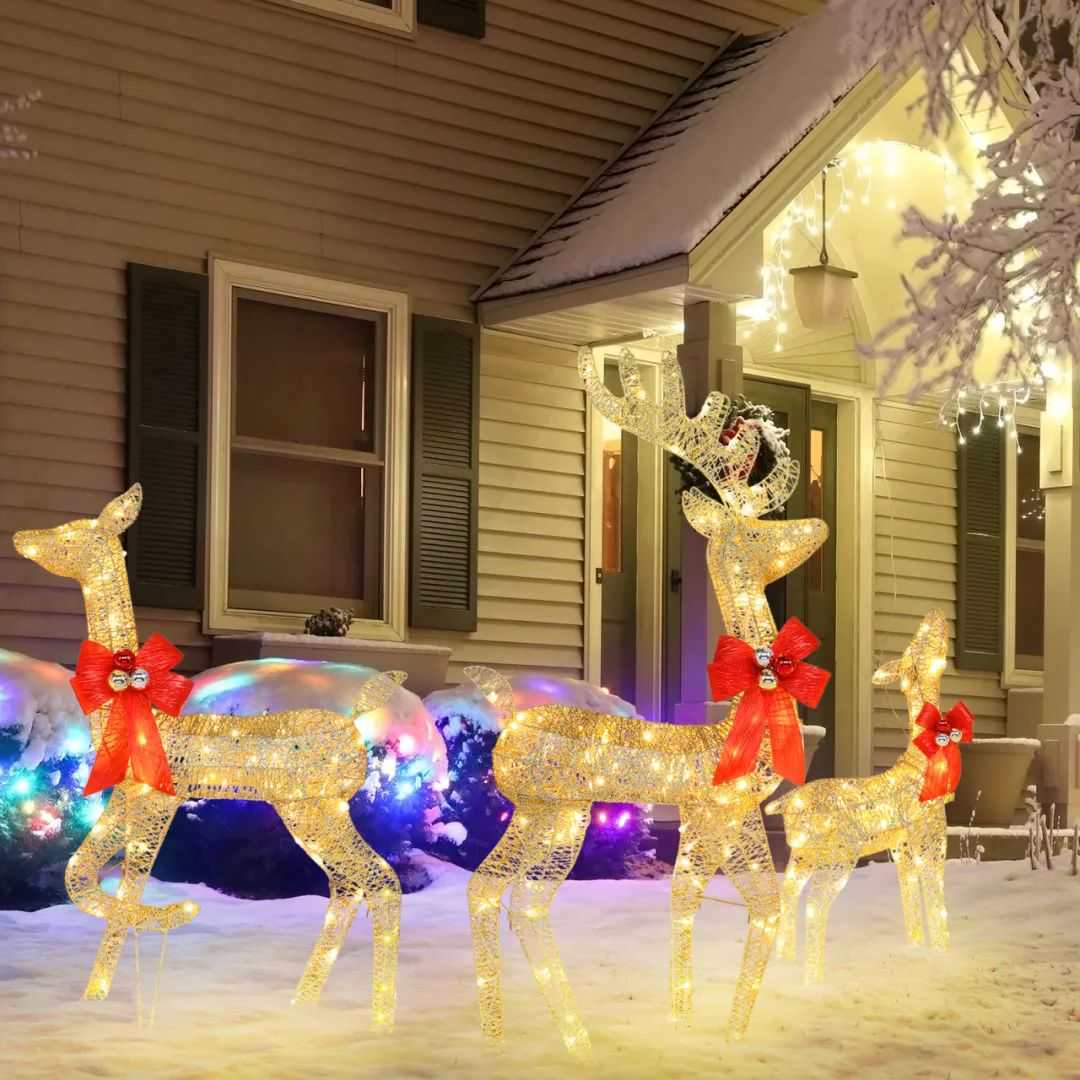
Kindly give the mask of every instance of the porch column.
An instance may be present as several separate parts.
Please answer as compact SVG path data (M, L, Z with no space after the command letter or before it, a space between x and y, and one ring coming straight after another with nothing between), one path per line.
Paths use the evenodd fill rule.
M1075 366L1072 372L1050 386L1046 411L1042 417L1040 448L1040 477L1045 496L1045 572L1043 720L1038 733L1042 743L1042 781L1039 796L1044 803L1056 802L1061 820L1070 826L1080 819L1080 423L1075 422L1080 408L1080 373Z
M676 711L677 722L704 722L707 718L709 695L706 666L711 659L717 637L722 631L720 611L713 593L706 563L706 539L691 529L684 519L682 526L681 567L681 701ZM736 344L734 305L712 302L689 304L684 310L684 339L677 352L684 378L688 413L692 415L701 407L709 391L718 390L733 398L742 392L742 348Z

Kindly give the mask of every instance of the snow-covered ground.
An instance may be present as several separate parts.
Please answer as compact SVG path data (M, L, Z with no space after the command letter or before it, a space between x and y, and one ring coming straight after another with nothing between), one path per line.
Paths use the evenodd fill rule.
M724 904L704 903L697 934L697 1021L689 1030L673 1030L666 1004L667 882L569 882L556 903L553 922L594 1044L593 1064L581 1071L564 1053L516 943L505 933L507 1049L497 1054L485 1048L478 1031L465 902L466 872L434 861L435 885L404 900L398 1031L383 1039L368 1033L369 947L367 920L360 916L318 1008L290 1007L289 998L326 907L319 897L259 902L232 900L197 887L154 885L152 899L190 894L205 906L197 922L171 935L155 1027L136 1025L133 958L129 946L109 1002L79 1001L101 925L67 906L32 913L0 912L0 1076L28 1080L39 1077L242 1078L491 1080L588 1076L657 1080L669 1077L795 1078L1080 1078L1080 880L1063 869L1032 872L1025 863L949 864L947 882L953 929L953 951L938 955L904 946L895 877L887 863L858 869L834 908L826 986L804 989L799 968L773 961L745 1043L727 1045L720 1038L741 945L744 911ZM146 936L141 947L145 1005L151 998L158 940ZM709 895L732 898L727 881L717 877Z

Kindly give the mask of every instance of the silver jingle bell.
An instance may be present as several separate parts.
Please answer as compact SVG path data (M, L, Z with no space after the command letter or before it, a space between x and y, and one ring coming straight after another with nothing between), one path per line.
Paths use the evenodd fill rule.
M111 671L108 677L108 685L111 690L118 693L128 689L131 682L128 673L121 669L117 668Z
M755 649L755 657L756 661L761 668L767 668L771 665L773 658L773 652L770 646L762 646Z
M149 684L150 678L149 672L144 668L139 667L134 669L130 677L130 684L133 689L138 690L145 690Z
M945 747L949 745L951 738L949 734L939 733L935 737L935 744L940 747Z
M950 731L949 737L952 742L957 743L961 742L962 738L962 732L958 729L955 728Z
M778 684L777 676L770 668L766 668L760 672L758 683L759 687L764 690L774 690Z

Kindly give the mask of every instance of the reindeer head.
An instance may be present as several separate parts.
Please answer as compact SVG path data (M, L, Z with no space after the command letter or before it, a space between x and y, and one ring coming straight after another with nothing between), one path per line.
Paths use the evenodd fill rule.
M80 519L49 529L26 530L15 533L12 541L18 553L32 560L51 573L85 583L98 566L103 549L112 544L120 551L119 536L137 519L142 501L142 488L137 483L127 491L109 502L95 519Z
M949 637L946 618L940 610L932 610L923 619L917 631L900 658L890 660L876 670L872 680L875 687L898 685L907 699L912 721L925 702L938 703L942 678L945 671Z
M750 484L751 471L761 447L764 430L759 421L742 422L734 433L723 431L730 403L726 395L713 391L695 417L687 416L683 378L674 352L662 356L662 393L660 403L648 401L632 354L626 348L620 353L619 368L624 395L620 397L608 390L596 369L591 351L583 348L579 355L579 370L595 408L617 426L657 445L699 468L720 496L719 501L696 489L683 493L684 516L692 527L710 540L710 545L735 541L724 555L744 565L750 577L767 583L783 576L806 560L827 538L827 525L818 519L760 521L766 515L783 507L798 483L799 467L782 443L771 445L777 459L772 469L758 483Z

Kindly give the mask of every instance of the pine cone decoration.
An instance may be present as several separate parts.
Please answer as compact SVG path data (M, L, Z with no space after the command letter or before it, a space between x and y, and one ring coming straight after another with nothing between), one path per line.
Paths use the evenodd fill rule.
M305 633L317 636L346 636L354 616L352 611L337 607L323 608L317 613L307 618L305 622Z

